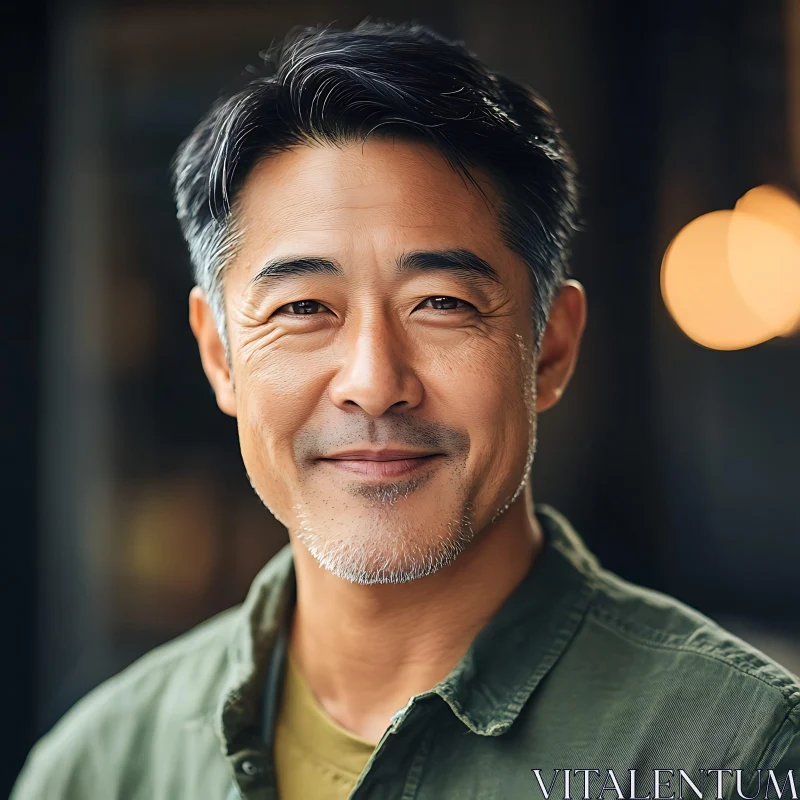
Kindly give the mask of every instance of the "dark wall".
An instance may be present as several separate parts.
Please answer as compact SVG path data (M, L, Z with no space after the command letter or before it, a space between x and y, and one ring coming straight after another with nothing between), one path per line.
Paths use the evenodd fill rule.
M2 310L0 318L3 365L2 395L0 481L2 488L2 556L0 560L0 606L3 620L0 674L3 714L6 720L0 762L0 794L6 795L31 743L34 731L37 599L37 469L39 373L38 351L41 219L46 124L47 32L44 3L34 0L12 10L1 28L0 69L5 89L3 124L0 130L3 182L0 239L3 253Z

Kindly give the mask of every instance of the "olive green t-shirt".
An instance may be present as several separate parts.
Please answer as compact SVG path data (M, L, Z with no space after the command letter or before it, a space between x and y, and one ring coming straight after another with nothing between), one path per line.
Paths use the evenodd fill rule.
M335 722L319 704L306 680L289 654L287 660L285 675L275 731L274 752L278 793L281 800L347 800L353 788L374 750L376 745L353 734Z
M800 679L765 655L677 599L628 582L603 567L560 513L538 503L535 512L545 534L545 546L523 580L477 636L454 669L439 684L414 696L394 716L353 787L348 800L536 800L561 800L696 797L679 772L694 780L704 798L715 798L720 777L725 798L779 796L770 783L770 769L786 800L793 797L787 775L800 790ZM291 546L287 545L259 572L243 605L223 613L148 654L81 700L33 749L11 796L18 800L279 800L275 760L261 723L274 715L274 703L263 689L281 649L274 646L291 614L296 587ZM635 788L627 779L635 771Z

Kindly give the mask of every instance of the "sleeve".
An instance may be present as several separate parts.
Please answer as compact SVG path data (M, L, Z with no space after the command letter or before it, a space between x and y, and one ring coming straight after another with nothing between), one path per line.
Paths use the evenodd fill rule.
M787 716L783 723L767 744L757 766L761 771L761 784L759 797L779 798L791 798L800 796L800 706L795 706ZM758 775L754 774L751 789L757 785Z
M118 736L114 736L115 720L119 718L113 683L109 681L93 690L73 706L31 749L12 790L9 800L100 800L112 800L117 794L114 765L120 763L114 746Z
M11 792L10 800L78 800L78 798L90 798L98 796L91 777L92 769L91 760L82 741L68 741L58 727L38 741L30 752Z

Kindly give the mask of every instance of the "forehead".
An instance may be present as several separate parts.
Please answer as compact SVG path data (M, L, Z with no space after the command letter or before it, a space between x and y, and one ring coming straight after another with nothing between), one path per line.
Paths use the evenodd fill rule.
M263 245L331 243L337 240L346 247L347 240L369 238L372 248L383 243L462 247L496 248L500 241L495 209L500 207L498 195L485 175L478 170L470 171L480 184L485 196L453 169L438 150L424 143L386 138L378 138L347 145L303 145L263 160L252 169L237 200L237 215L244 232L252 234Z

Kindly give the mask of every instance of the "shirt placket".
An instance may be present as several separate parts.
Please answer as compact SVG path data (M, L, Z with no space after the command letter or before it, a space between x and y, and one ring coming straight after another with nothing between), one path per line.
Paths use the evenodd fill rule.
M420 726L421 718L426 714L430 715L430 709L426 709L424 700L431 697L431 692L412 697L407 704L390 718L390 724L385 731L347 800L411 800L416 795L429 750L434 731L431 725L424 727ZM391 761L392 754L399 744L399 737L413 735L409 732L413 724L420 729L419 739L414 745L414 752L410 759L410 764L405 774L396 776L393 782L386 783L391 779L383 777L389 774L390 770L378 770L381 765Z

